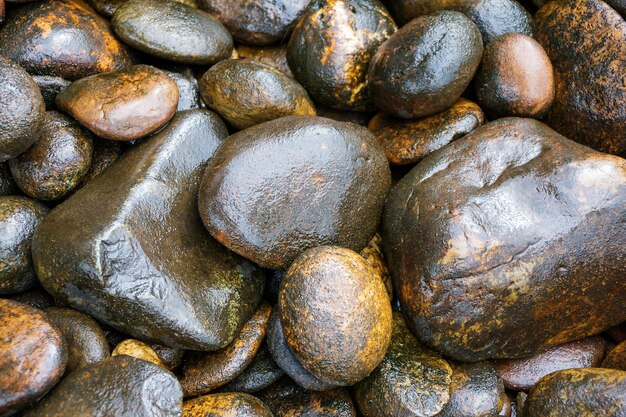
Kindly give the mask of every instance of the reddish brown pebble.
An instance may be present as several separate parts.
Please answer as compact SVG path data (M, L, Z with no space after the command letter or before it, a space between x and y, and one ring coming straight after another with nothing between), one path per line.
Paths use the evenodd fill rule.
M369 122L368 129L373 132L376 138L381 145L390 163L396 165L403 165L416 163L432 152L469 133L484 123L485 117L480 107L471 101L461 98L448 109L434 115L418 119L401 119L380 112Z
M266 333L268 322L272 307L264 303L257 310L243 327L239 334L231 344L222 350L212 353L203 353L197 352L191 353L188 361L184 364L183 377L180 382L186 397L207 393L212 390L229 382L242 373L251 362L259 349Z
M67 354L64 341L60 331L54 327L43 312L24 304L0 298L0 415L10 415L37 399L44 394L57 383L63 374L67 360Z
M602 363L602 368L609 368L621 370L626 371L626 340L613 348L608 354L605 359Z
M482 61L475 78L476 91L480 105L484 108L486 112L495 118L507 116L514 116L540 118L549 110L554 98L555 88L552 65L547 55L539 43L530 37L520 33L510 33L497 38L486 46L483 54Z
M527 391L542 378L550 373L566 369L596 367L601 363L606 351L606 341L600 337L589 338L559 345L527 358L496 361L496 366L506 388L513 391Z
M386 290L380 278L369 264L358 254L348 249L330 246L309 249L295 260L285 275L279 296L280 316L286 339L293 352L305 369L323 382L343 386L351 385L361 380L376 368L383 358L390 342L392 327L392 313Z
M273 417L272 413L266 405L258 399L248 394L242 393L222 393L208 395L192 399L184 402L182 417Z
M149 135L164 126L172 117L176 111L178 102L178 89L174 81L162 71L146 65L138 65L109 73L83 78L73 83L56 96L57 107L71 115L83 125L101 137L112 140L129 141Z

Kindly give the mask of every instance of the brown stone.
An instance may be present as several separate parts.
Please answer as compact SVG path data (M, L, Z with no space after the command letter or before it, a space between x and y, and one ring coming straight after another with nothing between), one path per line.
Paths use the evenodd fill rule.
M257 61L271 66L283 72L290 77L294 78L287 60L287 50L285 45L280 45L260 47L244 45L239 45L237 48L239 58Z
M121 143L116 141L112 141L95 138L93 140L93 148L94 146L92 161L89 169L83 178L82 186L95 178L107 168L111 166L114 162L118 160L122 153Z
M146 65L138 65L113 72L87 77L74 82L56 96L57 107L71 115L83 125L99 136L106 139L125 141L133 140L149 135L164 126L172 117L176 111L178 102L178 89L175 83L162 71Z
M609 368L621 370L626 372L626 341L619 344L610 350L608 354L602 363L602 368Z
M392 327L391 307L384 285L372 267L359 255L349 249L326 246L308 250L295 260L288 270L282 283L278 301L281 321L287 341L293 352L305 369L322 381L340 386L352 385L371 373L382 360L390 342Z
M111 354L111 356L127 355L153 363L163 368L168 369L156 352L149 346L143 342L133 339L126 339L117 345Z
M255 356L252 362L241 374L224 386L220 387L220 391L225 392L240 392L253 393L268 387L280 379L285 373L275 362L269 352L264 342Z
M542 378L550 373L566 369L598 367L605 355L607 344L605 340L600 337L593 337L555 346L528 358L496 361L497 368L506 388L513 391L527 391Z
M66 346L60 331L56 329L43 312L24 304L9 300L0 299L0 365L1 374L0 383L0 415L10 415L38 399L57 383L63 374L67 360Z
M374 270L379 276L385 286L390 300L393 300L393 286L390 273L384 257L382 246L382 238L379 233L376 233L365 248L360 253L360 254Z
M242 373L251 362L258 351L265 337L268 322L272 307L263 303L252 316L248 322L244 325L239 334L231 344L220 351L207 353L192 352L183 367L183 375L181 382L185 396L193 396L206 393L229 382Z
M432 152L439 149L453 141L466 135L484 123L485 117L480 107L471 101L461 98L449 108L439 113L419 119L405 119L397 118L381 112L374 116L369 123L368 129L373 132L376 138L383 148L390 163L396 165L403 165L416 163Z
M248 394L242 393L218 393L204 396L185 401L183 405L183 412L182 417L273 417L272 413L269 408L258 399Z
M548 111L554 99L555 89L552 64L540 44L530 37L519 33L510 33L495 39L485 47L481 63L476 75L475 82L476 91L480 105L488 114L495 118L506 116L514 116L540 118Z
M557 0L549 3L536 14L537 38L549 56L554 68L556 91L554 102L546 118L547 124L566 137L603 152L618 154L626 151L626 87L624 81L624 69L626 65L626 21L614 10L601 0Z

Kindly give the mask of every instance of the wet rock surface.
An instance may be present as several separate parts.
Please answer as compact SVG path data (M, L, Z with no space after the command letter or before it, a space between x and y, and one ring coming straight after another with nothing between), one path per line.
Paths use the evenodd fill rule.
M69 199L57 207L37 231L34 241L34 257L39 278L47 290L73 307L138 338L187 349L215 350L226 346L249 317L260 299L264 280L261 272L257 268L220 247L205 231L195 209L198 186L204 166L227 135L225 127L215 114L202 110L190 110L178 114L166 129L128 152L102 175L98 176ZM103 191L108 197L102 200Z
M304 250L329 243L361 251L375 233L383 201L390 186L389 170L384 154L369 132L359 126L313 117L291 116L264 123L238 133L227 140L207 167L199 194L199 209L205 225L214 237L228 248L267 268L284 269Z
M626 341L620 343L611 349L602 363L602 368L609 368L621 370L626 372Z
M240 392L253 393L268 387L280 379L284 375L284 371L276 364L269 352L265 344L263 344L256 354L251 364L237 377L221 388L222 392Z
M401 303L412 329L421 340L454 359L473 361L489 358L513 358L531 355L545 348L598 333L624 320L626 312L616 298L625 290L619 278L624 273L622 264L612 261L624 257L622 235L626 182L626 160L598 153L566 139L542 124L531 119L504 118L485 125L427 158L400 181L387 200L383 227L386 253Z
M188 400L183 404L183 415L190 417L207 417L205 416L217 417L221 416L226 417L234 416L241 417L274 417L269 408L258 399L248 394L242 393L224 393L222 394L212 394Z
M125 355L137 358L154 364L163 368L168 369L156 352L148 345L138 340L130 339L126 339L118 344L111 353L111 356L116 356Z
M237 50L240 58L244 59L248 59L269 65L283 72L288 76L293 78L293 75L289 66L287 58L287 51L286 46L282 45L277 46L257 47L245 45L238 45Z

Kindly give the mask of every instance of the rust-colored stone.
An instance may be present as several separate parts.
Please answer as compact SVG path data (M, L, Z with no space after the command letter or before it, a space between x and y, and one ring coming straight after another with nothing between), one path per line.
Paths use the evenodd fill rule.
M272 413L269 408L258 399L248 394L242 393L218 393L204 396L185 401L183 404L183 410L182 417L273 417Z

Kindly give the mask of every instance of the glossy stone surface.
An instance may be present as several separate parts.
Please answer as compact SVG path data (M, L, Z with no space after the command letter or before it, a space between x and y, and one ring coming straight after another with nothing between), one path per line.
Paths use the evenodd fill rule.
M134 357L154 364L163 368L167 368L156 352L149 346L143 342L133 339L126 339L118 344L111 353L111 356L116 356L125 355Z
M255 266L225 250L206 233L197 214L197 191L204 166L227 135L226 127L216 115L205 110L191 110L178 113L169 125L158 134L129 150L105 174L97 177L55 209L37 231L33 245L34 259L39 278L46 289L67 304L139 339L187 349L212 350L223 348L230 342L252 313L261 297L264 280L263 275Z
M623 280L624 264L614 260L626 257L626 232L623 207L626 203L626 160L594 151L567 139L533 119L503 118L485 125L426 158L399 182L387 200L383 225L383 236L387 258L404 312L417 337L451 358L467 361L495 358L517 358L532 355L549 347L596 334L624 320L626 313L625 305L619 301L626 288Z
M287 59L287 50L285 45L279 45L263 47L258 47L243 45L238 45L237 50L240 58L253 60L259 62L269 65L283 72L288 76L294 78L289 66Z
M251 364L239 375L227 384L220 388L222 392L240 392L253 393L266 388L280 379L284 375L284 371L276 364L269 352L265 344L263 344L256 354Z

